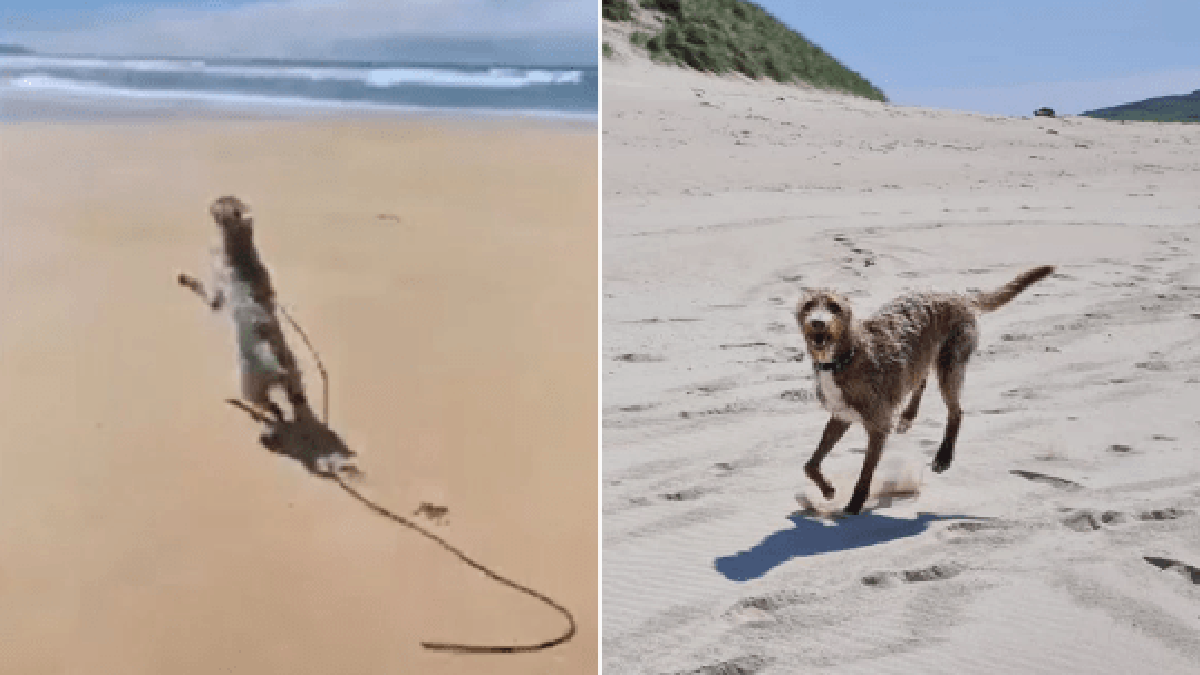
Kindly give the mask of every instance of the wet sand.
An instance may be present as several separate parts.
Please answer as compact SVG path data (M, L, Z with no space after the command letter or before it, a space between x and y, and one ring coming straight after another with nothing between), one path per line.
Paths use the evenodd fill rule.
M281 672L574 673L594 670L597 658L596 443L596 126L515 120L175 118L161 121L109 120L21 121L0 125L0 497L0 669L13 673L146 673ZM174 283L177 272L207 274L207 250L215 233L207 205L222 194L236 194L252 207L258 243L283 303L311 336L331 376L331 426L358 455L359 491L406 517L424 501L449 509L443 519L411 518L499 573L541 591L570 609L580 625L575 640L542 653L501 656L456 656L423 651L419 641L538 643L564 630L558 613L471 570L433 542L379 517L291 459L268 452L257 442L260 428L223 400L238 394L231 326ZM320 401L320 380L303 346L293 338L313 401Z

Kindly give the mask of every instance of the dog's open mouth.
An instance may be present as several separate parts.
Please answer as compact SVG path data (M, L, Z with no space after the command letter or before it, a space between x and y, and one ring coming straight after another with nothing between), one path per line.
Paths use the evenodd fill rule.
M830 333L824 332L815 332L810 333L809 338L813 346L818 349L824 349L831 341L832 337Z

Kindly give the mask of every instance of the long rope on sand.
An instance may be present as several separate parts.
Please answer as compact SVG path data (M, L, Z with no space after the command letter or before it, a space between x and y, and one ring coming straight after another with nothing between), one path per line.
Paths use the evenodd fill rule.
M420 642L428 650L474 654L487 653L522 653L538 651L559 645L571 639L575 634L577 629L575 621L570 611L544 594L500 575L484 565L475 561L447 541L417 524L371 501L346 482L335 472L330 476L343 490L372 511L420 534L436 543L470 567L482 573L496 582L539 600L559 612L568 622L568 629L557 637L537 644L511 646L491 645L473 645L444 642Z
M369 499L349 484L334 470L326 475L339 485L342 490L376 514L388 519L433 541L471 568L476 570L498 583L541 601L561 614L568 622L568 628L559 636L541 643L521 645L478 645L444 642L420 642L423 648L435 651L469 654L504 653L525 653L543 650L562 644L573 638L577 630L575 619L570 611L543 593L518 583L493 571L488 567L475 561L449 542L405 517L395 513ZM323 424L328 425L328 375L318 354L305 332L281 305L279 310L300 336L314 359L323 381ZM270 423L266 418L255 415L256 419ZM251 412L248 408L240 406L244 410Z

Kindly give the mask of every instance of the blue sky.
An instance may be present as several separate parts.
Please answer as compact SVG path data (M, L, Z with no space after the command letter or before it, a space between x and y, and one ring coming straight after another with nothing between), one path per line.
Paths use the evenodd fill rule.
M767 10L883 89L893 102L1024 116L1044 104L1066 114L1162 95L1187 93L1200 87L1200 0L1008 0L1003 2L972 0L820 0L760 0ZM570 41L595 32L598 2L587 0L127 0L114 4L89 0L4 0L0 5L0 41L13 40L49 52L150 53L165 55L321 55L331 42L396 34L492 36L569 36Z
M548 49L583 56L595 62L598 3L594 0L218 0L122 0L112 3L78 0L4 0L0 5L0 42L15 42L45 53L102 54L150 54L166 56L210 56L329 57L339 43L397 36L433 38L454 37L507 40L544 39Z
M761 0L758 4L884 90L892 102L1023 116L1044 105L1069 114L1161 95L1184 94L1200 88L1200 0L1015 0L997 1L959 0L858 0L803 2L796 0Z

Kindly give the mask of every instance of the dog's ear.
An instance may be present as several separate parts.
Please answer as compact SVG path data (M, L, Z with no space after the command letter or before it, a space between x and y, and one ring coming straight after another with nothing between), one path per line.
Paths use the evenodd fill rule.
M792 311L796 320L800 321L802 315L805 307L815 296L815 289L808 287L800 287L800 296L792 306Z
M818 300L828 294L827 289L820 287L805 286L800 288L801 294L799 299L796 305L797 309L811 302Z

